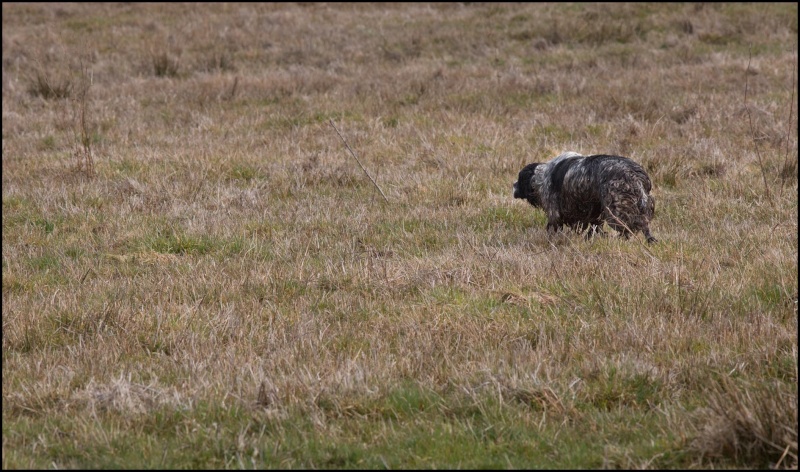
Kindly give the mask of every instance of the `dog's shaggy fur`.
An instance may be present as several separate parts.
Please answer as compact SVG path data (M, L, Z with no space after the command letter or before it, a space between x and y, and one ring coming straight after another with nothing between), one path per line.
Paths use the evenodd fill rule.
M535 163L527 165L520 171L517 182L513 186L514 198L526 199L532 206L544 209L548 219L547 230L558 231L565 225L580 232L588 229L587 238L591 238L593 234L600 233L604 222L627 239L634 233L641 231L649 244L657 241L649 231L649 223L654 216L655 200L650 194L651 182L645 170L637 163L626 157L611 155L598 155L584 156L574 152L566 152L546 163Z

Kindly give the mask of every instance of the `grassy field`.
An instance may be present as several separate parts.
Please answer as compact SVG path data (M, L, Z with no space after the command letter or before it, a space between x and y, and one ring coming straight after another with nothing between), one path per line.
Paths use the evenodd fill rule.
M797 4L16 4L2 3L2 467L12 468L798 468L797 297L798 287ZM609 235L589 241L574 233L546 234L544 213L511 196L511 186L525 163L545 161L566 150L627 155L644 165L654 182L656 245Z

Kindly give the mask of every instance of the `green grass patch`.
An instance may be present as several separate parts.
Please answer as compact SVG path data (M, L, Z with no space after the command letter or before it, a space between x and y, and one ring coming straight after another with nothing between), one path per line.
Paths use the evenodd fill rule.
M238 163L240 164L235 164L227 171L227 180L235 180L242 181L246 183L257 178L263 178L257 167L246 164Z
M170 228L156 230L155 234L147 238L143 241L144 247L158 253L166 254L185 255L202 255L210 252L218 247L210 237L188 235Z
M127 158L125 158L118 160L110 161L109 166L113 171L121 175L131 177L136 177L140 175L145 171L146 167L141 161Z
M46 272L50 270L57 270L61 265L60 259L55 254L42 254L44 255L31 257L28 259L27 264L31 269L37 272Z
M270 418L259 411L239 406L228 408L202 401L184 409L158 407L147 414L123 417L113 410L101 411L91 421L106 431L102 441L91 440L92 432L64 416L4 418L3 432L13 454L4 459L5 465L55 465L72 468L124 467L203 468L214 467L302 468L313 467L336 468L508 468L599 467L611 460L621 467L631 467L633 457L658 457L654 464L667 467L679 467L689 460L676 451L677 438L659 434L657 417L651 414L639 414L631 425L631 416L616 414L596 414L576 422L549 421L542 427L536 424L542 416L529 414L524 406L500 403L489 396L468 397L456 394L442 394L407 383L389 390L386 395L374 400L354 398L344 402L338 397L320 397L315 404L296 411L283 419ZM35 429L44 441L36 454L14 446ZM311 411L326 418L323 429L316 427L307 414Z
M467 220L470 226L477 231L485 231L499 228L522 231L530 226L531 208L529 205L512 205L514 206L490 207L481 209L479 214Z
M594 377L587 379L581 393L578 407L590 411L605 411L634 408L646 411L660 402L659 392L663 390L659 382L652 379L646 374L639 374L627 375L614 368L599 373Z

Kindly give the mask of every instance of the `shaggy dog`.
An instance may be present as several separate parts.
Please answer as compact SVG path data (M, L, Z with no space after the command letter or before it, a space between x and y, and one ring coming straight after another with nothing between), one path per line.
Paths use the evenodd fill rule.
M548 217L547 230L559 231L564 225L581 232L588 228L587 239L600 232L604 222L627 239L634 233L641 231L649 244L657 241L649 231L649 222L654 217L655 199L650 195L651 182L646 172L640 165L626 157L611 155L598 155L584 156L574 152L566 152L546 163L535 163L527 165L520 171L517 182L513 184L514 198L526 199L534 207L542 208Z

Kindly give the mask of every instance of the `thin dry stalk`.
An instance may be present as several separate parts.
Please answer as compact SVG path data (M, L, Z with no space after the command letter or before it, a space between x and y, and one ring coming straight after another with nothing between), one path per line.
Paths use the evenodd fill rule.
M78 168L84 171L90 177L94 177L95 173L91 145L91 141L92 137L89 128L87 115L89 114L88 105L88 96L92 81L91 75L87 76L86 68L81 63L81 72L82 78L81 89L79 95L79 115L78 120L79 148L76 152L76 156L78 160Z
M337 133L342 140L349 151L359 165L363 171L378 190L386 202L389 203L388 199L383 192L374 179L370 175L351 148L345 139L336 127L331 118L329 121L331 125Z
M232 100L235 96L236 94L239 81L239 76L235 77L235 78L227 97L228 100Z
M789 172L790 137L791 131L795 128L791 125L793 118L794 91L796 84L796 78L797 58L795 68L792 68L792 75L791 96L789 102L790 105L789 110L789 117L787 121L786 149L784 162L781 173L781 194L782 194L786 179ZM797 171L796 165L794 172Z
M748 64L745 73L745 85L744 106L748 117L751 133L753 137L753 140L765 188L765 193L771 206L774 206L766 176L766 173L756 135L752 120L752 116L749 108L747 105L748 86L749 84L748 77L750 70L752 55L752 47L751 45L749 52Z

